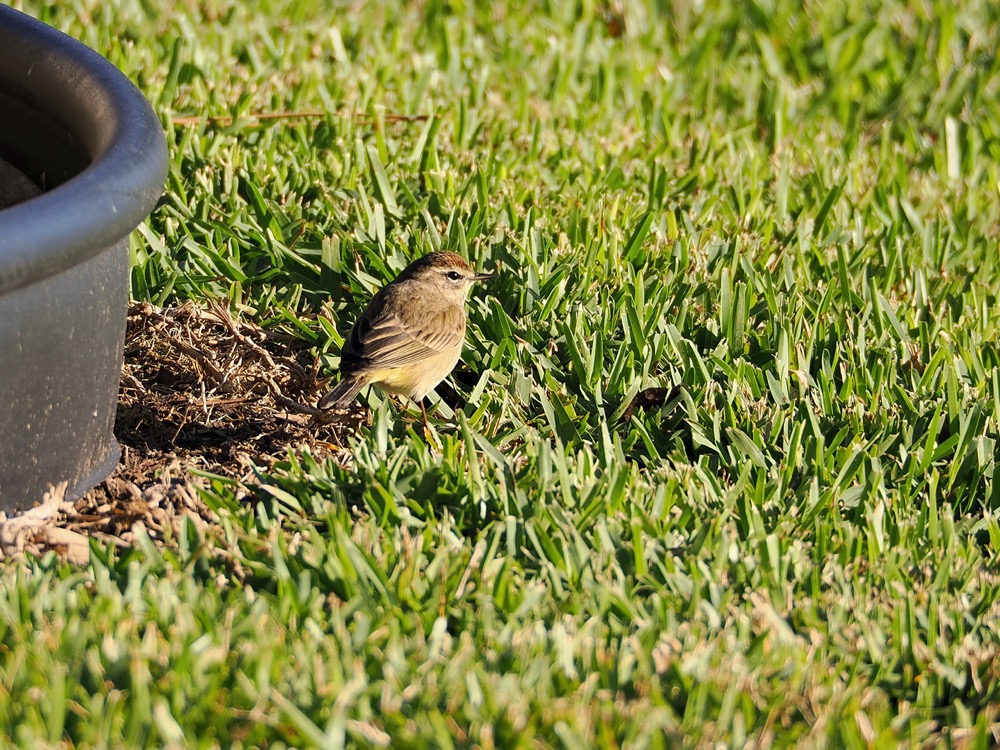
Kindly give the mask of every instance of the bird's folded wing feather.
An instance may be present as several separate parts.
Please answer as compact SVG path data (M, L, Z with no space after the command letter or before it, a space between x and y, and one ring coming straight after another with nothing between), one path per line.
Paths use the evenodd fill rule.
M380 369L401 367L434 357L461 344L465 330L463 309L453 304L435 311L406 326L395 314L389 313L384 299L377 299L365 312L354 327L346 344L349 353L364 363L367 367Z

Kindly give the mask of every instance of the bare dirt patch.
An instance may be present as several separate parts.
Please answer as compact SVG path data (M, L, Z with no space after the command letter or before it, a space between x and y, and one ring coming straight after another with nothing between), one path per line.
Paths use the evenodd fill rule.
M74 503L65 503L58 487L35 512L35 526L22 526L5 543L0 533L0 555L57 548L72 559L86 556L86 535L108 538L120 545L131 545L140 527L155 542L176 536L180 519L187 515L200 525L210 524L215 518L198 496L197 485L208 480L190 474L191 468L243 482L252 479L254 466L268 469L292 451L307 449L317 458L346 456L343 446L347 436L367 420L367 411L359 406L331 421L312 407L325 384L306 344L292 336L232 318L227 308L217 305L204 310L191 303L164 309L143 302L130 307L115 433L122 448L122 459L112 476Z
M318 376L320 364L309 357L307 344L283 332L265 330L254 324L233 319L226 308L216 305L205 311L191 303L163 310L142 302L133 306L129 313L124 365L115 433L123 447L125 472L146 479L145 465L152 460L159 469L172 460L238 479L252 464L268 467L284 456L288 449L307 447L317 453L339 452L346 435L362 423L367 412L360 407L333 422L324 420L312 406L325 383Z

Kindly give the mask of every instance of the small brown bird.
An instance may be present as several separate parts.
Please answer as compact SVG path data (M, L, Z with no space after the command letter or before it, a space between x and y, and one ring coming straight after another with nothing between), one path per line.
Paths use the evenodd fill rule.
M342 349L340 370L342 375L340 382L318 402L318 409L344 408L366 385L375 384L388 393L407 396L420 403L425 429L427 425L426 407L422 400L454 369L461 355L466 325L465 301L474 282L494 278L494 274L477 273L458 255L448 252L433 252L414 261L376 294L354 326Z

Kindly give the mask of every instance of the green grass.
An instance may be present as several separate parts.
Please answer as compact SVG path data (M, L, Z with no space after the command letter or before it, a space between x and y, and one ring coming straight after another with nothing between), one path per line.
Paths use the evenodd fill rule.
M104 53L140 86L164 121L172 158L166 196L132 242L132 296L160 303L226 297L237 313L304 338L334 372L342 336L372 292L414 256L447 247L502 277L473 295L464 364L450 381L470 400L463 416L443 408L438 452L376 398L374 425L355 439L351 468L299 452L251 486L247 499L231 481L208 480L202 498L222 516L219 529L202 536L191 524L173 549L93 549L90 565L78 569L53 557L5 564L0 586L0 729L15 745L517 747L785 745L856 747L992 745L1000 712L1000 476L1000 336L998 242L1000 219L1000 13L992 3L681 3L511 3L319 4L297 0L256 3L77 0L23 7ZM620 416L641 388L671 389L664 406ZM326 113L263 121L255 113Z

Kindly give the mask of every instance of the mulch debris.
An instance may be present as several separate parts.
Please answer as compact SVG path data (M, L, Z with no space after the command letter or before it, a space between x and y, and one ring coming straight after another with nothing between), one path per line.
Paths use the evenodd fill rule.
M205 310L190 302L167 309L143 302L130 306L115 433L122 448L122 458L112 476L74 503L64 501L64 487L55 487L38 507L8 520L0 513L0 557L55 549L72 560L85 561L89 553L88 536L109 540L120 546L131 546L140 530L157 544L176 539L184 516L205 528L217 520L198 495L197 484L209 481L189 473L193 469L237 480L238 487L253 479L256 468L268 469L292 452L307 449L319 459L330 457L347 462L351 459L343 447L349 434L368 422L368 411L359 406L335 415L317 411L313 405L327 384L319 375L319 362L309 356L308 345L291 335L233 318L226 306L213 304Z

